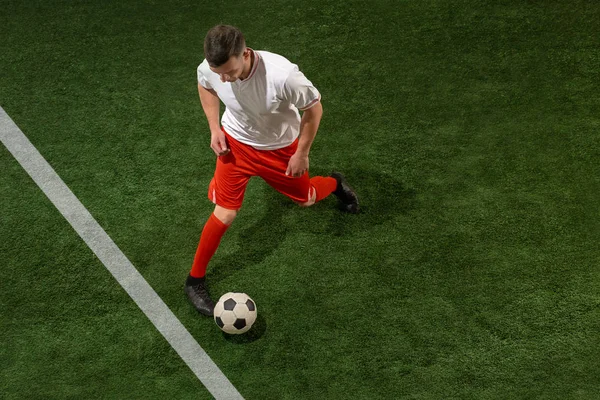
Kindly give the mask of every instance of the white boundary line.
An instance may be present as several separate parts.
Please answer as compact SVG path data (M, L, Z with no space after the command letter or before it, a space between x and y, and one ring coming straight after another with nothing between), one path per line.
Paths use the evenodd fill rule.
M110 272L203 384L216 399L243 399L241 395L157 294L92 216L18 127L0 106L0 140L13 155L53 204Z

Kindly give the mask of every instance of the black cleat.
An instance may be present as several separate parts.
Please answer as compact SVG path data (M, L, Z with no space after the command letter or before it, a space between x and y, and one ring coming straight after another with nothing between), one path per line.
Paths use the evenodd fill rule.
M205 278L195 278L188 275L185 285L185 292L191 302L199 313L208 316L213 316L213 312L215 304L210 297L205 282Z
M337 180L337 188L333 193L339 200L341 205L341 209L346 212L350 213L355 214L359 213L359 205L357 196L351 187L347 184L346 180L342 174L338 172L333 172L330 176Z

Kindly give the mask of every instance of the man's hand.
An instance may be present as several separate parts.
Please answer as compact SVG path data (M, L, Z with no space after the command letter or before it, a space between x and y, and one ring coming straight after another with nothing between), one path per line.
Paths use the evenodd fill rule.
M308 171L309 167L309 159L308 154L301 153L297 152L290 158L286 172L286 176L291 176L296 178L301 177L304 173Z
M226 155L230 151L227 145L225 134L220 130L216 130L211 133L211 147L217 156Z

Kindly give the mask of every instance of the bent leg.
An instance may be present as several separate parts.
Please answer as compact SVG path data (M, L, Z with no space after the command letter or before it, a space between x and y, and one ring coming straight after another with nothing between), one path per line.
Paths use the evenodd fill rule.
M327 197L336 190L337 186L337 182L334 178L330 177L314 176L316 177L311 178L310 182L312 186L315 190L316 194L315 202L318 202L322 200Z
M310 179L311 189L311 193L310 197L308 201L303 203L297 203L302 207L308 207L322 200L327 197L336 190L337 186L337 182L334 178L328 177L316 176Z
M310 193L308 201L304 202L295 202L301 207L309 207L315 204L317 197L317 192L314 187L311 187L310 192L308 193Z
M308 207L325 198L337 189L337 182L334 178L318 176L309 179L308 171L299 177L288 176L285 174L290 159L297 150L298 139L294 143L287 147L275 150L257 152L257 159L260 163L258 170L258 175L268 183L272 187L288 197L301 206Z

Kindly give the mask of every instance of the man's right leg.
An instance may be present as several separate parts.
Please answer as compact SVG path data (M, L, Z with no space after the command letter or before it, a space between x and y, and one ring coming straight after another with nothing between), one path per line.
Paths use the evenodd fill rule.
M232 210L216 205L214 211L210 216L203 229L190 274L192 277L201 278L205 276L206 270L208 263L216 251L219 245L221 240L227 229L233 222L237 214L237 210Z
M247 151L242 144L227 136L230 151L227 155L218 157L214 175L208 187L208 197L215 205L214 211L207 221L203 229L194 259L190 273L186 280L185 291L194 307L201 313L209 316L213 316L214 303L210 297L206 286L205 277L207 266L217 249L225 233L235 218L242 205L246 186L251 176L255 175L253 169L246 156Z
M190 273L186 281L185 287L185 291L189 299L197 310L204 315L213 316L214 303L210 297L206 286L205 277L207 265L215 253L225 233L237 215L237 211L224 208L217 205L204 226L194 259Z

